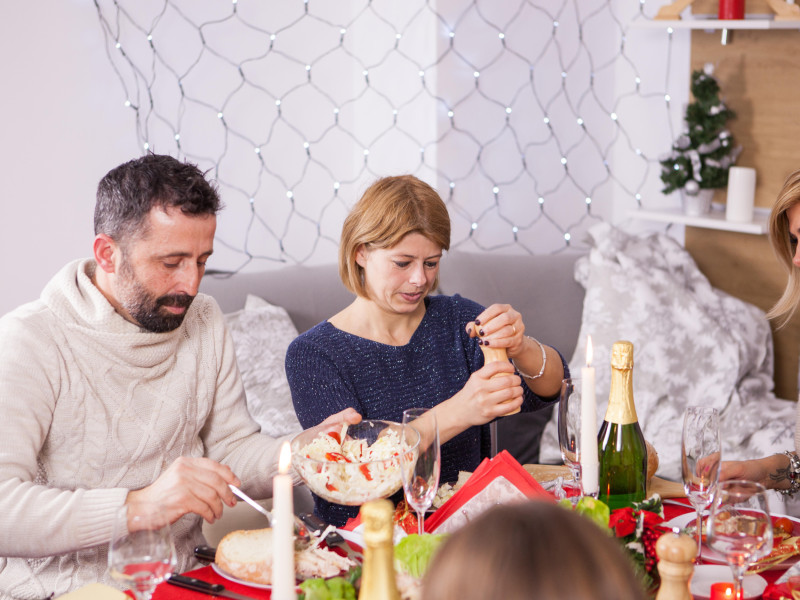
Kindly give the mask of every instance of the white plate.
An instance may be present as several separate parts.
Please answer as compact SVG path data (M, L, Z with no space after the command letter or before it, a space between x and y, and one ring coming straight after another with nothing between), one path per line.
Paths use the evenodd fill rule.
M271 584L265 584L248 581L240 579L229 574L223 570L215 563L211 563L212 568L217 574L226 579L232 582L251 587L263 589L272 589Z
M676 527L683 529L696 520L696 512L692 511L678 516L663 524L664 526L672 528ZM723 555L703 544L701 551L702 559L705 562L715 563L721 565L728 565L727 561ZM786 560L771 567L770 570L779 570L786 569L799 562L800 562L800 557L794 556ZM786 515L780 514L771 514L773 523L779 518L787 518L796 524L794 534L800 532L800 519ZM702 514L707 517L707 511Z
M733 576L730 566L719 565L697 565L694 570L694 574L691 580L690 589L692 595L696 598L704 600L710 598L710 588L713 583L722 582L733 582ZM767 582L762 576L755 574L745 575L743 582L744 599L751 599L760 597L763 593L767 586Z

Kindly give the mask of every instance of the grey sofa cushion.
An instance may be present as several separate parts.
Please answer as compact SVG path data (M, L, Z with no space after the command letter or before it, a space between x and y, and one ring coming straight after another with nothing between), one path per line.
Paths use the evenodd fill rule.
M440 275L440 287L443 293L450 295L458 293L485 306L495 303L508 303L521 313L526 327L526 333L557 349L569 360L574 352L581 323L584 289L574 280L574 264L584 253L564 251L558 254L548 255L510 255L451 252L442 260Z
M345 289L338 275L337 265L309 266L291 266L271 271L239 273L234 274L210 273L203 278L200 287L201 292L212 295L226 314L243 308L247 294L252 294L261 298L274 305L285 308L299 332L303 332L338 312L352 302L354 296Z

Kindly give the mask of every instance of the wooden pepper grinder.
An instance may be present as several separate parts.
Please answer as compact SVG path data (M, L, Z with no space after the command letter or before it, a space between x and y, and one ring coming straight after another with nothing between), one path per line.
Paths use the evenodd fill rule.
M502 361L508 361L508 356L505 348L494 348L481 345L479 346L484 356L484 363L487 364L491 362ZM516 409L504 414L503 416L509 416L520 412L520 408ZM504 374L499 374L494 376L504 376Z
M694 538L676 531L663 534L656 542L656 553L659 559L658 566L661 583L655 600L692 600L690 589L690 582L694 567L694 562L697 552L697 545Z

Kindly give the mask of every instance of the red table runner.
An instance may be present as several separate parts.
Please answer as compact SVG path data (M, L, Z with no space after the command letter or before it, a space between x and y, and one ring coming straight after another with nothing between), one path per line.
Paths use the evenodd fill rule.
M187 571L184 575L197 578L212 583L221 583L227 590L251 597L256 600L268 600L271 596L270 590L238 584L217 574L209 565L192 571ZM157 587L151 600L199 600L212 598L207 594L193 591L164 582Z

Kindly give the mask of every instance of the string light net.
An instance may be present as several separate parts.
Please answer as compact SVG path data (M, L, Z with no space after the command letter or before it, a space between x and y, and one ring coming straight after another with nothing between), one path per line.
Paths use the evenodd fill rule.
M672 34L638 29L630 25L647 17L644 2L633 0L438 0L287 0L275 3L257 0L94 0L110 58L143 151L171 154L196 163L217 180L226 207L219 217L214 267L233 271L275 263L334 263L340 230L348 210L372 181L384 175L412 173L434 186L447 203L453 224L452 249L552 254L582 243L587 227L617 211L660 201L658 159L674 136L668 88ZM636 65L645 55L650 63L644 72Z

